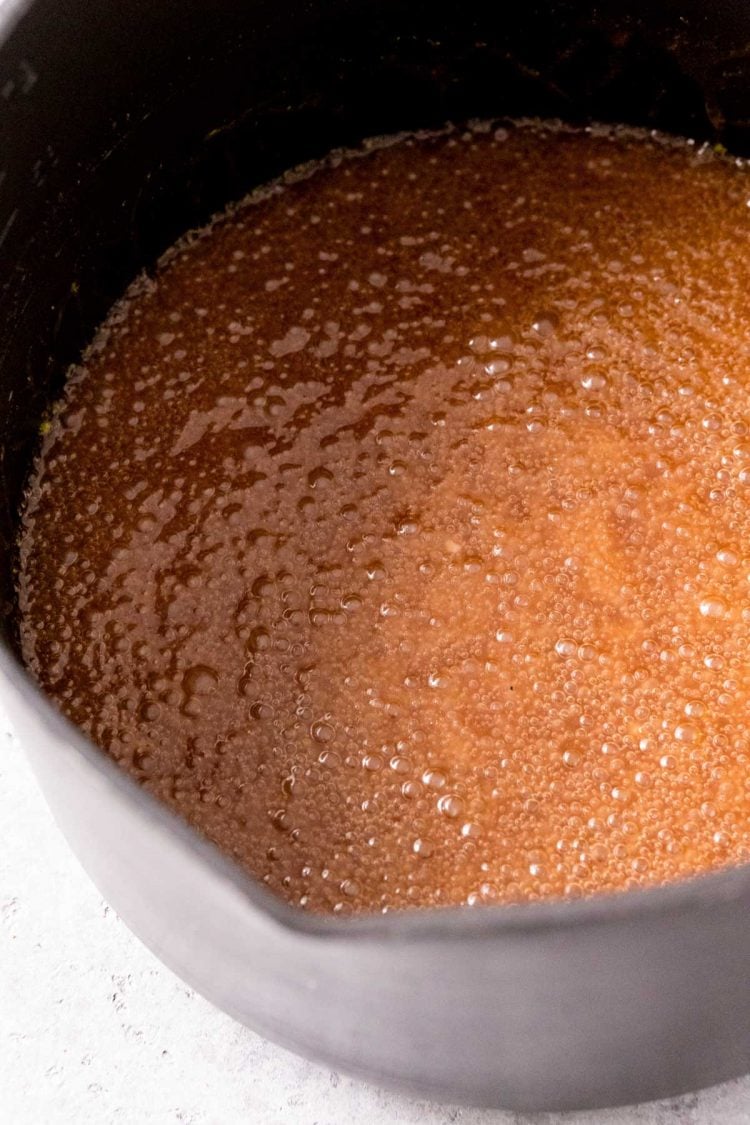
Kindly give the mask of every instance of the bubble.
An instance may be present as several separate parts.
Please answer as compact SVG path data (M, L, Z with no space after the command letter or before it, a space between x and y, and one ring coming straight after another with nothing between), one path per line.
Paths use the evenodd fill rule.
M433 854L434 848L431 842L423 838L416 838L412 845L412 850L420 859L429 859Z
M257 626L251 630L247 644L247 649L252 652L257 653L267 650L271 645L271 636L267 629L261 626Z
M485 372L492 377L502 376L508 373L512 368L512 364L510 360L504 357L497 357L485 364Z
M256 700L251 705L249 711L251 717L257 721L267 721L273 718L273 708L267 702L260 700Z
M431 768L424 771L422 775L422 780L423 784L432 789L440 789L444 788L447 782L446 774L440 770Z
M460 798L452 794L439 797L437 804L438 810L444 815L452 819L458 818L463 810L463 803Z
M544 340L548 339L554 335L557 329L558 321L556 314L552 313L542 313L535 318L531 325L531 332L540 339Z
M324 720L319 720L311 725L311 734L314 740L323 743L331 741L334 737L335 733L333 726L328 722Z
M381 617L395 617L399 615L398 607L391 603L382 603L380 607L379 612Z
M144 700L139 709L138 714L140 719L145 722L153 722L159 717L161 709L158 704L151 700Z
M591 361L600 362L608 358L607 350L601 346L595 345L588 348L586 352L586 358Z
M512 337L507 335L498 335L489 339L488 343L490 352L512 352L515 346Z
M605 375L600 372L591 371L584 374L581 379L581 384L584 389L588 391L601 391L605 389L607 385L607 380Z
M260 599L268 595L273 589L273 585L267 575L261 575L252 582L251 587L251 593L254 598Z
M184 691L189 694L205 694L211 692L216 686L218 682L218 675L213 668L199 664L189 668L184 672L182 682Z
M700 612L703 617L717 619L725 616L728 608L724 600L714 596L710 596L702 599L699 605Z
M412 520L401 520L396 527L397 534L402 535L415 535L419 530L419 524Z
M138 770L148 773L153 767L155 763L153 756L146 750L141 751L134 751L132 759L132 765Z
M578 650L578 646L576 642L569 638L560 638L555 644L555 652L562 658L569 658L575 656Z
M290 818L287 809L280 809L269 811L268 815L274 828L279 832L283 832L287 831L290 823Z

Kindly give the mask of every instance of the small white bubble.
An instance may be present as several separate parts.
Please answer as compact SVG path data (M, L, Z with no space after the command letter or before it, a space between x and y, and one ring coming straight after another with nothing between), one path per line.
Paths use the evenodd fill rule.
M463 803L461 799L455 795L451 794L439 797L437 805L439 811L444 815L452 819L458 818L463 810Z
M575 641L569 638L560 638L555 645L555 651L557 655L563 658L573 657L573 656L577 655L578 646Z
M557 325L557 317L553 314L546 314L538 316L532 323L530 328L534 334L541 339L547 339L554 335Z
M606 377L601 372L591 372L585 374L581 379L581 384L585 390L592 391L602 391L607 385Z
M708 618L720 618L726 615L727 611L727 605L723 600L717 597L706 597L700 601L699 609L702 616Z
M311 731L312 736L316 741L323 742L328 742L334 738L334 729L332 725L325 721L318 721L312 724Z

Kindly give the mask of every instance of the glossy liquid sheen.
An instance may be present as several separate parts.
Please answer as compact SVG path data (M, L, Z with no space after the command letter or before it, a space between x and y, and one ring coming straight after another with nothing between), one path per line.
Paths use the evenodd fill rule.
M529 124L406 138L329 160L266 190L173 249L115 310L70 382L45 436L30 486L21 542L20 592L24 659L61 708L130 773L281 896L310 909L342 912L577 896L670 880L750 858L750 182L745 168L708 150L619 131L576 131Z

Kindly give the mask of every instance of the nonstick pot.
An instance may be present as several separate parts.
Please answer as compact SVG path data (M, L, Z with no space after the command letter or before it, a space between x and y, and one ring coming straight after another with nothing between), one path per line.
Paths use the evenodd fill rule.
M620 120L720 143L739 155L750 153L750 6L742 2L495 3L464 0L15 0L0 9L0 689L57 821L98 887L134 932L184 980L243 1022L294 1050L371 1079L447 1100L530 1110L601 1106L669 1095L734 1076L750 1068L750 869L744 867L666 888L584 901L341 919L311 917L279 902L140 789L53 709L18 661L13 572L18 507L43 412L94 329L129 281L183 231L285 168L362 137L476 117L536 115L574 120Z

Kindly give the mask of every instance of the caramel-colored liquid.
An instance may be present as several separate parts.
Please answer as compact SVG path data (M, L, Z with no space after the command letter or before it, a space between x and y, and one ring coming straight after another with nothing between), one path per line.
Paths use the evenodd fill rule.
M114 312L70 382L43 444L30 487L21 542L20 596L23 655L45 689L123 767L290 903L339 912L573 896L657 883L748 859L750 850L750 185L746 168L697 147L602 130L591 133L530 125L407 139L324 165L256 197L171 252Z

